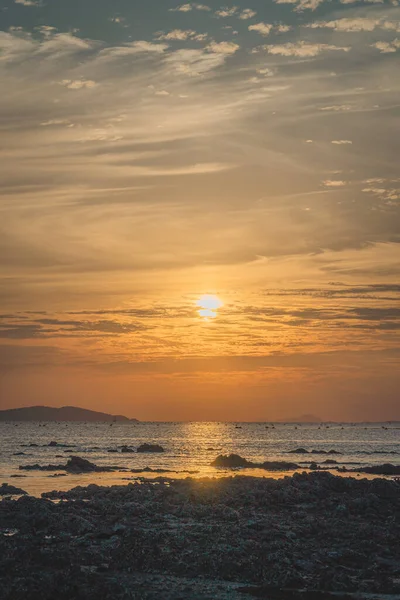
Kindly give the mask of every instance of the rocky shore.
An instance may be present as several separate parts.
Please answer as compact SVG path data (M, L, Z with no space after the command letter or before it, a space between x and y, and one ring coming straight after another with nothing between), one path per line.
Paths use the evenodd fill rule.
M19 498L4 497L0 504L0 587L3 600L137 599L150 600L208 599L233 600L255 597L273 600L309 600L400 597L400 484L396 481L377 479L370 480L339 477L326 472L313 472L293 475L279 480L244 477L174 480L163 478L123 486L101 487L93 485L64 492L50 492L39 499L25 495Z

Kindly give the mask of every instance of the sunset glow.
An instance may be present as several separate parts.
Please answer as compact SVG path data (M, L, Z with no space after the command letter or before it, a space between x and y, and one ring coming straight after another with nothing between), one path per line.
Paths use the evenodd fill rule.
M6 0L0 15L0 136L2 141L0 189L0 409L34 404L69 405L72 399L81 406L151 420L223 420L226 414L237 420L263 420L315 413L323 419L400 419L398 396L400 385L399 336L400 193L398 116L400 7L397 2L266 0L194 3L169 0L101 2L85 0L85 11L71 1Z

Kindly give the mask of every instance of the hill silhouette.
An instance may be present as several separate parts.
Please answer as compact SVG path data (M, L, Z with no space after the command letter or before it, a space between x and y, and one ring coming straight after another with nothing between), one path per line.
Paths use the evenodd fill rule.
M72 406L66 406L58 408L43 406L34 406L30 407L11 409L0 411L0 421L68 421L79 422L83 421L96 422L112 422L117 421L121 422L137 421L137 419L131 419L122 415L115 415Z

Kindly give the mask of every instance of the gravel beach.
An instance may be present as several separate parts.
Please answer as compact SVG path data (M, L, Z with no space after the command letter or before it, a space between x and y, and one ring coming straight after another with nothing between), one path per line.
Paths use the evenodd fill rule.
M39 498L24 495L19 498L5 496L0 504L0 583L2 600L133 599L230 599L258 597L274 599L377 598L400 598L400 483L393 480L344 478L324 472L296 474L277 480L239 476L219 479L168 479L142 480L122 486L103 487L92 485L63 492L50 492Z

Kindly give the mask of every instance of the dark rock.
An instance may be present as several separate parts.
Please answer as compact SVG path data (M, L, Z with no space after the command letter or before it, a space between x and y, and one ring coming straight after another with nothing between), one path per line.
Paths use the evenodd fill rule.
M98 470L98 467L93 463L87 460L77 456L71 456L68 460L66 467L65 465L65 470L71 473L81 473L94 472Z
M165 452L164 448L161 446L157 444L151 444L145 443L143 444L137 448L137 452L142 453L160 453Z
M21 489L3 482L0 488L0 496L11 495L27 495L27 492Z
M134 449L131 448L125 445L121 447L121 453L134 453Z
M211 466L229 468L247 467L251 467L253 463L251 463L244 458L236 454L232 454L230 455L219 455L211 464Z
M394 465L390 463L379 465L361 468L358 468L357 471L371 474L382 475L400 475L400 465Z
M166 469L161 469L163 468L158 469L154 469L150 467L144 467L146 468L138 469L131 469L130 471L133 473L169 473L173 472L173 471Z
M20 465L19 468L20 470L33 471L37 470L38 471L56 471L65 469L65 465L51 465L53 464L45 465L40 465L36 463L32 465Z
M26 470L30 471L34 470L45 471L66 471L73 474L95 472L109 472L117 470L119 467L101 467L94 464L87 460L77 456L71 456L65 465L60 464L58 465L38 465L40 464L18 466L20 470Z
M55 441L51 441L48 445L50 447L57 447L58 445L59 444Z
M293 470L298 468L298 464L284 461L266 461L262 463L254 463L236 454L228 455L219 455L211 464L211 466L227 468L259 468L272 471L278 471Z
M314 449L310 452L313 454L324 454L335 455L339 455L342 453L333 449L332 449L328 451L322 450L316 450Z
M307 454L309 453L308 450L307 450L303 448L297 448L297 449L289 451L288 453L299 454Z

